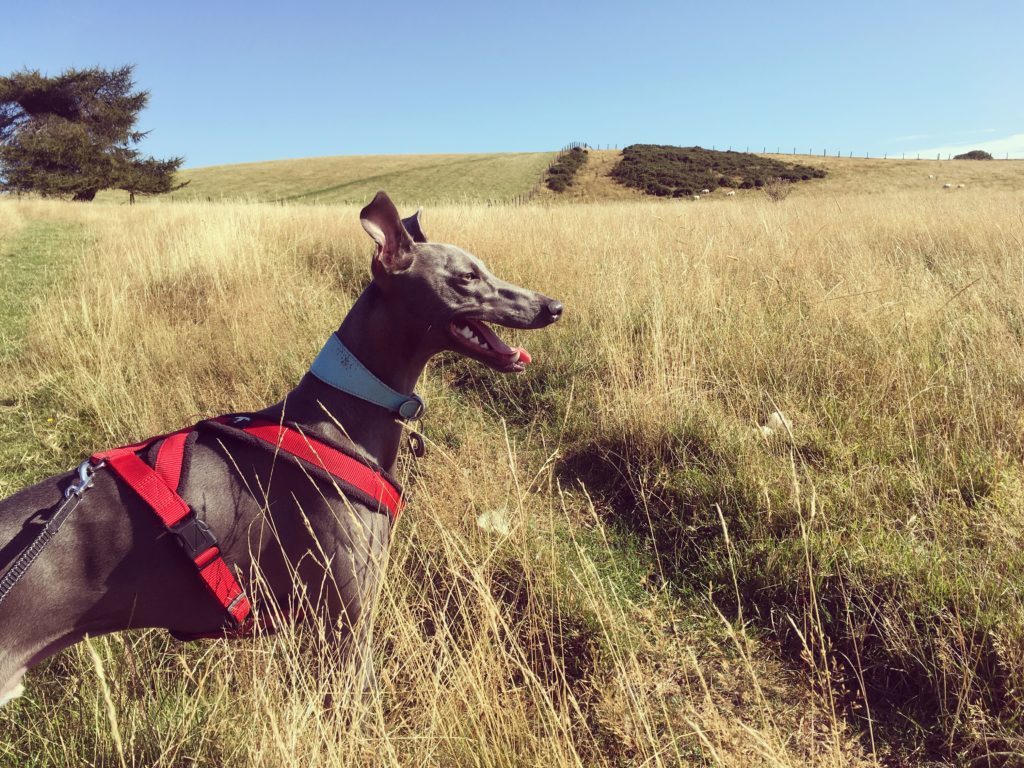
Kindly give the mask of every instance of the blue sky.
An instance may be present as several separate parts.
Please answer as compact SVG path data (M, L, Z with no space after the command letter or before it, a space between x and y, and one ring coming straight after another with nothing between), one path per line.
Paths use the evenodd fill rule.
M863 2L855 5L813 2L620 2L560 3L412 2L375 3L178 0L172 3L46 0L6 0L0 30L0 74L26 67L56 73L68 67L135 65L137 85L151 91L151 102L139 125L150 132L143 149L159 157L183 155L188 166L325 155L549 150L577 140L600 146L647 142L757 149L902 154L946 152L979 147L1024 158L1024 4L1018 0L995 2Z

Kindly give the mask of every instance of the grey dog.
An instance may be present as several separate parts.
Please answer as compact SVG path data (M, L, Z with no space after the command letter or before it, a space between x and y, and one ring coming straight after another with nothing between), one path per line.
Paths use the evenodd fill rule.
M339 496L335 489L292 463L275 462L275 453L205 431L198 434L178 493L217 536L224 558L242 574L260 573L262 600L283 612L299 600L320 607L336 628L342 656L356 659L364 680L372 677L365 616L372 608L391 531L391 518L368 506ZM100 469L68 522L0 605L0 705L20 695L25 670L84 638L132 628L155 627L186 635L216 632L223 627L224 613L197 576L196 570L146 504L112 472ZM455 246L425 241L418 214L403 220L387 195L381 192L359 213L363 227L376 243L371 280L337 330L336 336L375 377L399 393L412 393L429 359L444 350L454 351L503 372L521 372L531 360L525 350L508 346L486 324L537 330L560 319L563 304L541 294L498 279L476 257ZM391 473L403 438L403 424L384 408L338 389L309 373L282 400L258 413L275 423L286 419L322 441L340 446ZM69 472L49 478L0 502L0 572L6 569L58 503L75 475Z

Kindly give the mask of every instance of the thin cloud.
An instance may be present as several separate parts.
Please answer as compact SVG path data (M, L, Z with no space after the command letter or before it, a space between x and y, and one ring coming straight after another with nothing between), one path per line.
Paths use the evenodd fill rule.
M1018 133L1002 138L966 143L962 143L924 148L916 151L923 155L954 155L977 149L989 152L996 158L1024 158L1024 133ZM984 131L989 132L990 128Z

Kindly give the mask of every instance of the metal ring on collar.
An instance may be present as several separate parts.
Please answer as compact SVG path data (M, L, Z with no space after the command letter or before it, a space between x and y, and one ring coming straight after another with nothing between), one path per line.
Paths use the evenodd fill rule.
M400 417L406 420L417 420L422 417L425 411L425 405L422 399L416 394L412 394L409 399L405 401L399 406L398 413Z

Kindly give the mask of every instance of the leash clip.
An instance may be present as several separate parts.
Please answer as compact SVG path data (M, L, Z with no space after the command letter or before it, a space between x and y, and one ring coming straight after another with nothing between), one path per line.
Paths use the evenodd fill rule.
M84 491L93 486L93 476L98 469L104 466L105 462L101 462L94 466L89 459L81 463L78 468L78 480L74 482L65 490L64 495L65 499L69 499L73 496L81 496Z

